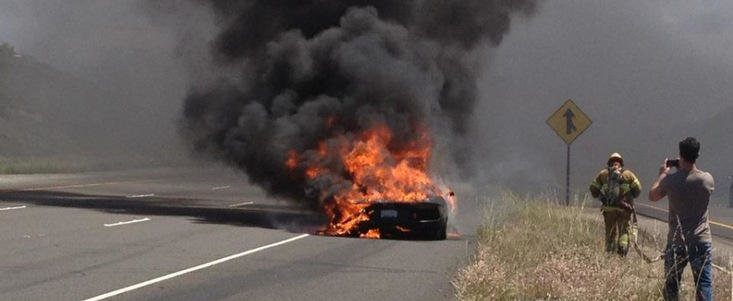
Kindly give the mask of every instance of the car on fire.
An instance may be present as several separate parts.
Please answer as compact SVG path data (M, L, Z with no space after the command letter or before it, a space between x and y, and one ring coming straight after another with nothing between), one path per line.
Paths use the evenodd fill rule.
M365 233L372 229L378 229L382 238L394 238L425 239L442 240L446 239L447 221L447 207L445 199L439 196L435 196L421 202L378 201L370 205L364 209L370 219L359 224L359 232Z

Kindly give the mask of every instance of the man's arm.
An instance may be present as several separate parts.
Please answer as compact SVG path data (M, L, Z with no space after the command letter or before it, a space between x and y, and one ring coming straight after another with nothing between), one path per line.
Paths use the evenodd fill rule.
M659 175L655 182L654 182L650 188L649 195L649 200L654 202L660 200L666 196L666 192L660 189L660 184L665 177L666 177L668 172L670 168L666 166L666 158L665 162L660 166Z
M628 190L623 193L630 192L633 197L633 198L637 198L640 194L642 187L641 183L638 179L634 173L629 170L624 170L624 174L625 178L624 181L627 186L628 184Z
M601 174L603 173L599 173L594 179L591 183L589 189L593 198L599 198L601 194L602 183L601 180Z

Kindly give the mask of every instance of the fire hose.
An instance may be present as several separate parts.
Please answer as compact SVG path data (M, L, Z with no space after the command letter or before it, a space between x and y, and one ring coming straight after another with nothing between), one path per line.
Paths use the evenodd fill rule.
M629 236L629 241L632 245L637 254L647 263L653 263L662 260L664 257L664 252L660 252L661 254L653 257L645 254L637 242L638 230L638 222L635 210L634 210L632 206L632 222L630 226ZM726 273L732 275L732 282L733 280L733 272L730 270L716 264L712 263L711 264L714 268ZM733 268L733 263L730 264L732 270Z
M634 206L631 203L627 202L625 197L619 200L617 204L622 208L631 211L632 215L632 221L629 226L629 242L633 247L636 252L642 259L648 263L652 263L663 259L664 253L653 257L646 254L642 251L641 247L637 244L638 230L638 222ZM606 195L601 191L602 198L601 199L605 206L608 203Z
M632 216L632 222L630 226L629 237L629 241L633 246L633 247L636 252L642 259L648 263L652 263L661 260L663 257L664 253L663 253L654 257L649 256L642 251L641 247L637 244L638 230L638 222L635 210L632 206L631 208Z

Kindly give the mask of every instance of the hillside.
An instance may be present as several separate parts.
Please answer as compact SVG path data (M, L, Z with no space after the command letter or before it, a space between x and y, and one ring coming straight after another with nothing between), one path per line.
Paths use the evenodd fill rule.
M11 46L5 44L0 47L0 141L0 155L39 155L83 152L96 150L99 146L109 143L109 138L105 139L104 127L105 119L101 116L114 116L115 112L108 109L110 98L109 94L91 84L39 62L32 58L16 53Z

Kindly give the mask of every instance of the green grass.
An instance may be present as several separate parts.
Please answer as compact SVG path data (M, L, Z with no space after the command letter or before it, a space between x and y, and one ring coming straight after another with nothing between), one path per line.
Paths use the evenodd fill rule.
M138 155L128 156L106 156L53 155L49 156L34 156L8 157L0 156L0 174L35 174L64 173L113 170L163 166L174 166L178 162L184 161L184 158L172 157L150 157Z
M502 201L508 209L501 213L491 212L486 218L486 224L478 230L478 248L473 262L459 271L453 281L458 300L566 299L573 300L658 300L662 298L663 278L663 262L645 263L640 256L632 252L626 258L604 252L603 223L601 215L597 208L585 208L582 201L579 206L568 207L556 204L555 199L547 196L524 198L508 193ZM717 299L726 299L730 297L731 281L729 274L714 270L714 293ZM647 254L658 254L665 240L664 233L651 233L640 231L640 241L644 241L644 249ZM694 284L688 267L683 279L682 300L694 300ZM491 222L496 214L508 214L502 223ZM719 258L719 262L728 260Z

